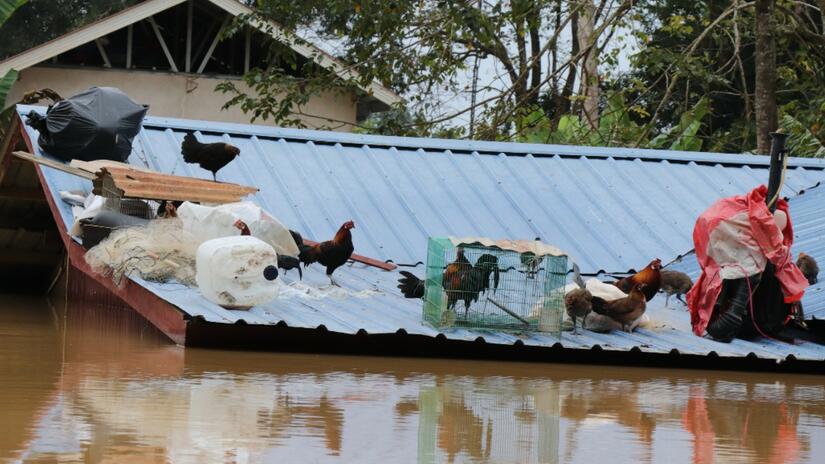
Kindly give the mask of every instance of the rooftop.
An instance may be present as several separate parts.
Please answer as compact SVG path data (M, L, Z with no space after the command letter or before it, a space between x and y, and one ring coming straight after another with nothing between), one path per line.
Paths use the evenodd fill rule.
M230 142L245 153L217 174L219 180L261 188L253 199L277 218L309 239L322 240L331 237L344 220L355 220L355 253L402 265L419 265L410 271L423 275L427 237L449 235L519 239L537 237L568 252L586 273L627 271L641 268L655 256L667 263L692 248L691 234L695 217L716 199L744 192L767 181L768 160L759 156L384 137L149 117L134 143L129 163L170 174L212 178L210 173L180 160L179 149L185 131L197 131L200 138ZM216 324L239 324L315 329L344 334L405 334L437 337L440 332L422 323L420 301L403 299L395 287L398 274L357 263L340 268L335 277L348 290L313 299L293 294L249 311L228 311L205 300L197 291L176 284L136 283L189 315ZM544 335L462 330L445 331L442 336L452 340L484 340L487 344L568 348L691 354L772 359L825 360L825 347L809 343L791 345L769 340L718 343L694 336L689 329L688 313L676 302L666 310L662 296L650 302L651 327L628 334L564 333L561 340ZM782 195L794 197L825 179L825 160L791 159ZM91 189L91 182L44 166L42 174L65 225L71 222L71 210L58 197L60 190ZM302 282L318 288L328 283L320 267L310 265ZM806 195L790 200L798 234L803 235L808 221L793 211ZM26 126L29 139L36 142L37 132ZM21 115L33 107L17 107ZM287 283L298 275L287 275ZM42 155L35 143L34 153Z

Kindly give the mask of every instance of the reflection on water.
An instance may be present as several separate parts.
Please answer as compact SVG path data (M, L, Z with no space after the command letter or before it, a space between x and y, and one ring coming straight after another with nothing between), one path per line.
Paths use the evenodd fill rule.
M187 349L172 346L150 326L125 310L50 303L41 299L0 296L0 460L15 462L153 462L197 463L298 462L661 462L674 463L749 462L825 462L825 388L820 377L678 371L484 362L271 354Z

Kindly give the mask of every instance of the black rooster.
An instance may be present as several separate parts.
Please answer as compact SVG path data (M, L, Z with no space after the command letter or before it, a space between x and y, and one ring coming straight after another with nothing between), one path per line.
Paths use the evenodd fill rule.
M447 293L448 303L448 308L452 309L459 300L464 301L466 314L471 303L478 301L479 295L490 288L490 278L493 277L493 290L497 290L500 279L500 271L497 258L489 254L482 254L474 266L455 266L456 263L451 263L442 279L442 285ZM424 298L424 281L408 271L400 271L403 277L399 278L398 287L406 298ZM451 271L451 266L456 268Z
M214 181L216 181L216 173L240 154L240 149L232 145L221 142L206 144L199 142L192 133L187 133L184 138L181 147L181 152L185 162L193 164L198 164L204 169L212 172Z

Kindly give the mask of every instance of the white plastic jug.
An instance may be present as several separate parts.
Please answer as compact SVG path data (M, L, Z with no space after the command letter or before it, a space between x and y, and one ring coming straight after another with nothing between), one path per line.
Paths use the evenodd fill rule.
M253 236L235 236L208 240L199 246L196 256L196 281L203 295L212 302L229 309L246 309L269 302L278 296L278 285L273 281L278 277L277 262L277 255L272 246Z

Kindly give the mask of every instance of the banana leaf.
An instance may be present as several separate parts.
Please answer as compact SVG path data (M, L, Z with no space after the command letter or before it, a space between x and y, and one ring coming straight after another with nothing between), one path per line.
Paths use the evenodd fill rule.
M0 24L4 23L14 12L18 8L27 2L27 0L0 0Z

